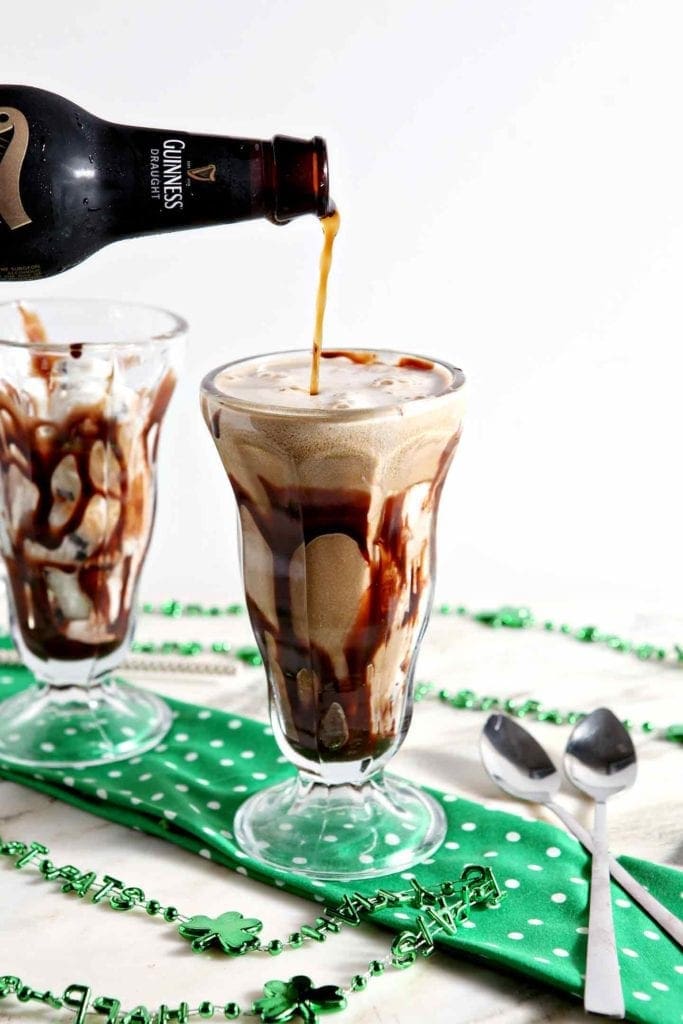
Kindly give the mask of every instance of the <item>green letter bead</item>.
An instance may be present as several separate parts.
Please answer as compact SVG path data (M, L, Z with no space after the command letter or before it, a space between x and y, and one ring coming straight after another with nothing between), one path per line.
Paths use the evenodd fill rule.
M392 965L400 969L411 966L415 961L417 957L416 946L416 937L411 931L404 931L397 936L391 945Z
M105 1024L115 1024L119 1015L121 1004L119 1000L112 997L105 997L98 997L92 1004L92 1009L99 1015L107 1014Z
M157 1024L170 1024L170 1022L176 1022L176 1024L188 1024L189 1016L189 1005L185 1002L181 1002L180 1006L176 1009L172 1009L164 1003L159 1008L157 1016Z
M74 1011L76 1015L73 1024L84 1024L91 995L91 989L87 986L75 983L68 986L64 991L62 998L64 1005L68 1007Z
M426 915L435 926L439 930L450 936L455 935L457 927L453 917L451 909L444 903L440 908L430 907L426 908Z
M0 847L0 854L10 856L15 856L24 854L28 848L25 843L18 841L9 841L3 843Z
M105 899L110 899L113 890L121 890L123 887L123 882L105 874L102 879L102 887L93 895L92 900L93 903L98 903Z
M39 855L45 855L49 852L48 848L41 844L36 842L32 842L29 847L16 862L14 866L18 869L21 869L27 865Z
M79 898L83 898L90 890L97 880L97 874L94 872L83 872L68 878L61 887L61 892L66 893L75 892Z
M110 900L110 904L113 909L119 911L126 911L145 901L145 894L140 888L134 887L124 887L120 893L113 894Z
M359 910L366 909L362 906L359 907L356 900L351 898L348 894L345 894L342 903L336 908L333 909L325 907L325 912L329 914L333 914L338 918L353 927L357 927L361 922Z
M4 975L6 976L0 976L0 998L4 998L18 991L22 986L21 979L16 976Z
M126 1012L121 1019L120 1024L151 1024L152 1016L147 1008L143 1005L139 1005L130 1011Z

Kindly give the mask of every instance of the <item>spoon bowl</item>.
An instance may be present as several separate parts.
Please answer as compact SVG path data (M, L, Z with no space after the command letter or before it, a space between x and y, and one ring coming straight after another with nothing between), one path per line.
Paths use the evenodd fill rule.
M572 732L565 752L564 765L567 776L576 787L597 801L604 802L611 796L634 785L637 772L636 752L630 735L620 720L608 708L600 708L578 722Z
M483 764L492 781L511 796L536 803L548 803L559 790L561 780L560 773L542 746L516 721L502 714L493 714L487 720L480 736L480 753Z

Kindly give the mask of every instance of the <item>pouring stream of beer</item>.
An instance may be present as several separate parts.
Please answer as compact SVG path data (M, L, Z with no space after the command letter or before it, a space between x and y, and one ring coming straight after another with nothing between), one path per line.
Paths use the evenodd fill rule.
M317 395L319 391L319 381L323 331L323 324L326 305L327 291L327 285L332 259L332 253L334 241L340 227L340 216L336 207L333 212L320 220L324 235L323 249L321 254L319 280L316 303L316 313L312 357L310 384L309 390L311 395Z

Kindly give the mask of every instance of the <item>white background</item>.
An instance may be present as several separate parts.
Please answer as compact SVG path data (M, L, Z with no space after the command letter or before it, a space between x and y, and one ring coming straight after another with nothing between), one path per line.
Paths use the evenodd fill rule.
M472 602L529 601L537 606L561 596L590 618L595 593L648 609L679 605L681 569L680 488L683 193L681 7L677 0L531 0L527 2L407 2L216 0L191 4L45 0L12 5L3 12L0 75L4 81L50 88L111 121L246 136L323 134L329 143L332 190L344 217L330 289L327 341L334 346L387 345L445 357L463 367L470 382L469 419L441 510L439 592L443 597ZM265 221L138 240L112 246L64 276L22 287L22 295L107 296L165 305L187 316L192 327L185 373L162 437L160 509L143 588L147 596L234 600L239 590L232 497L198 410L198 384L205 371L231 357L309 344L321 230L312 217L278 230ZM0 299L14 298L17 286L4 284Z

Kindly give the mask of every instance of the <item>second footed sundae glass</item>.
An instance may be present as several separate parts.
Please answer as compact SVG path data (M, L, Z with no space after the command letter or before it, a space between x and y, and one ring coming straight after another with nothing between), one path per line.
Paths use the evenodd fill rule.
M179 317L161 310L111 302L43 300L25 306L16 302L0 305L0 549L5 562L12 634L22 660L34 675L37 684L0 704L0 761L34 767L75 767L103 763L133 756L158 744L171 724L171 713L162 699L110 676L127 653L134 625L138 582L152 532L156 499L156 462L160 425L173 391L185 324Z

